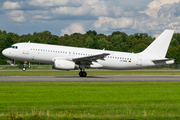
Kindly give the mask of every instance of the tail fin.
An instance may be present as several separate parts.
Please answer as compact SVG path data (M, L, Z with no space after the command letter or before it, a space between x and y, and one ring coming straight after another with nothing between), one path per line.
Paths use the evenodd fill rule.
M165 30L162 34L151 43L142 53L142 54L146 53L144 54L149 54L157 56L161 58L165 58L168 48L174 32L174 30Z

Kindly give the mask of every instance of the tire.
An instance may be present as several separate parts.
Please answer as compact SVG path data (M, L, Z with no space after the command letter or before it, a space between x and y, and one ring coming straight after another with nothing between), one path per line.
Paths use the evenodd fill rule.
M26 68L24 67L23 66L22 71L26 71Z

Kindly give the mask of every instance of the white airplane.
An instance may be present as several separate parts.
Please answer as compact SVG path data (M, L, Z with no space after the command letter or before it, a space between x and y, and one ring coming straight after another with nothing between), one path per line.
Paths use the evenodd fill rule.
M2 52L3 55L14 60L18 60L43 63L48 63L52 64L52 68L54 69L63 70L71 70L80 69L79 76L82 77L86 77L87 73L85 72L85 68L99 68L103 69L122 70L136 69L145 68L163 65L173 64L174 60L173 59L165 58L171 39L174 32L173 30L165 30L161 35L146 48L143 52L139 53L132 53L122 52L112 51L102 50L90 49L75 47L71 47L55 45L41 44L33 43L27 42L29 43L17 43L12 45L11 47L4 50Z

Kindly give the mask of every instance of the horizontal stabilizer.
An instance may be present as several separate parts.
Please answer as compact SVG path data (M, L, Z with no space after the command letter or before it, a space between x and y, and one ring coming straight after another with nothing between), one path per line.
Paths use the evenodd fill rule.
M154 62L156 64L161 64L159 65L163 64L161 65L168 64L166 65L170 64L173 64L174 63L174 59L164 58L157 58L159 59L155 59L151 61Z
M157 62L170 61L175 59L163 58L160 58L152 60L153 62Z

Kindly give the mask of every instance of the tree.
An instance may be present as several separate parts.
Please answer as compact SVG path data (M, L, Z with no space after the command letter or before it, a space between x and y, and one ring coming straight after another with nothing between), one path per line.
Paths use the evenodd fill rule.
M172 58L175 59L175 63L178 64L180 64L180 46L176 47L169 47L166 57L168 58Z
M8 33L4 30L3 29L3 34L6 35Z
M8 36L5 41L5 48L7 48L11 46L13 43L14 45L14 42L11 37Z
M99 40L98 41L97 43L98 49L104 49L108 50L109 49L109 45L105 38L103 38Z
M93 31L91 30L90 30L85 33L88 35L95 35L93 36L97 35L97 33L94 29Z
M85 39L85 47L88 48L93 48L93 40L89 35L88 38Z
M121 34L117 35L114 35L111 40L111 45L113 46L111 46L114 51L127 51L127 47L128 47L126 42L123 42L123 38Z

